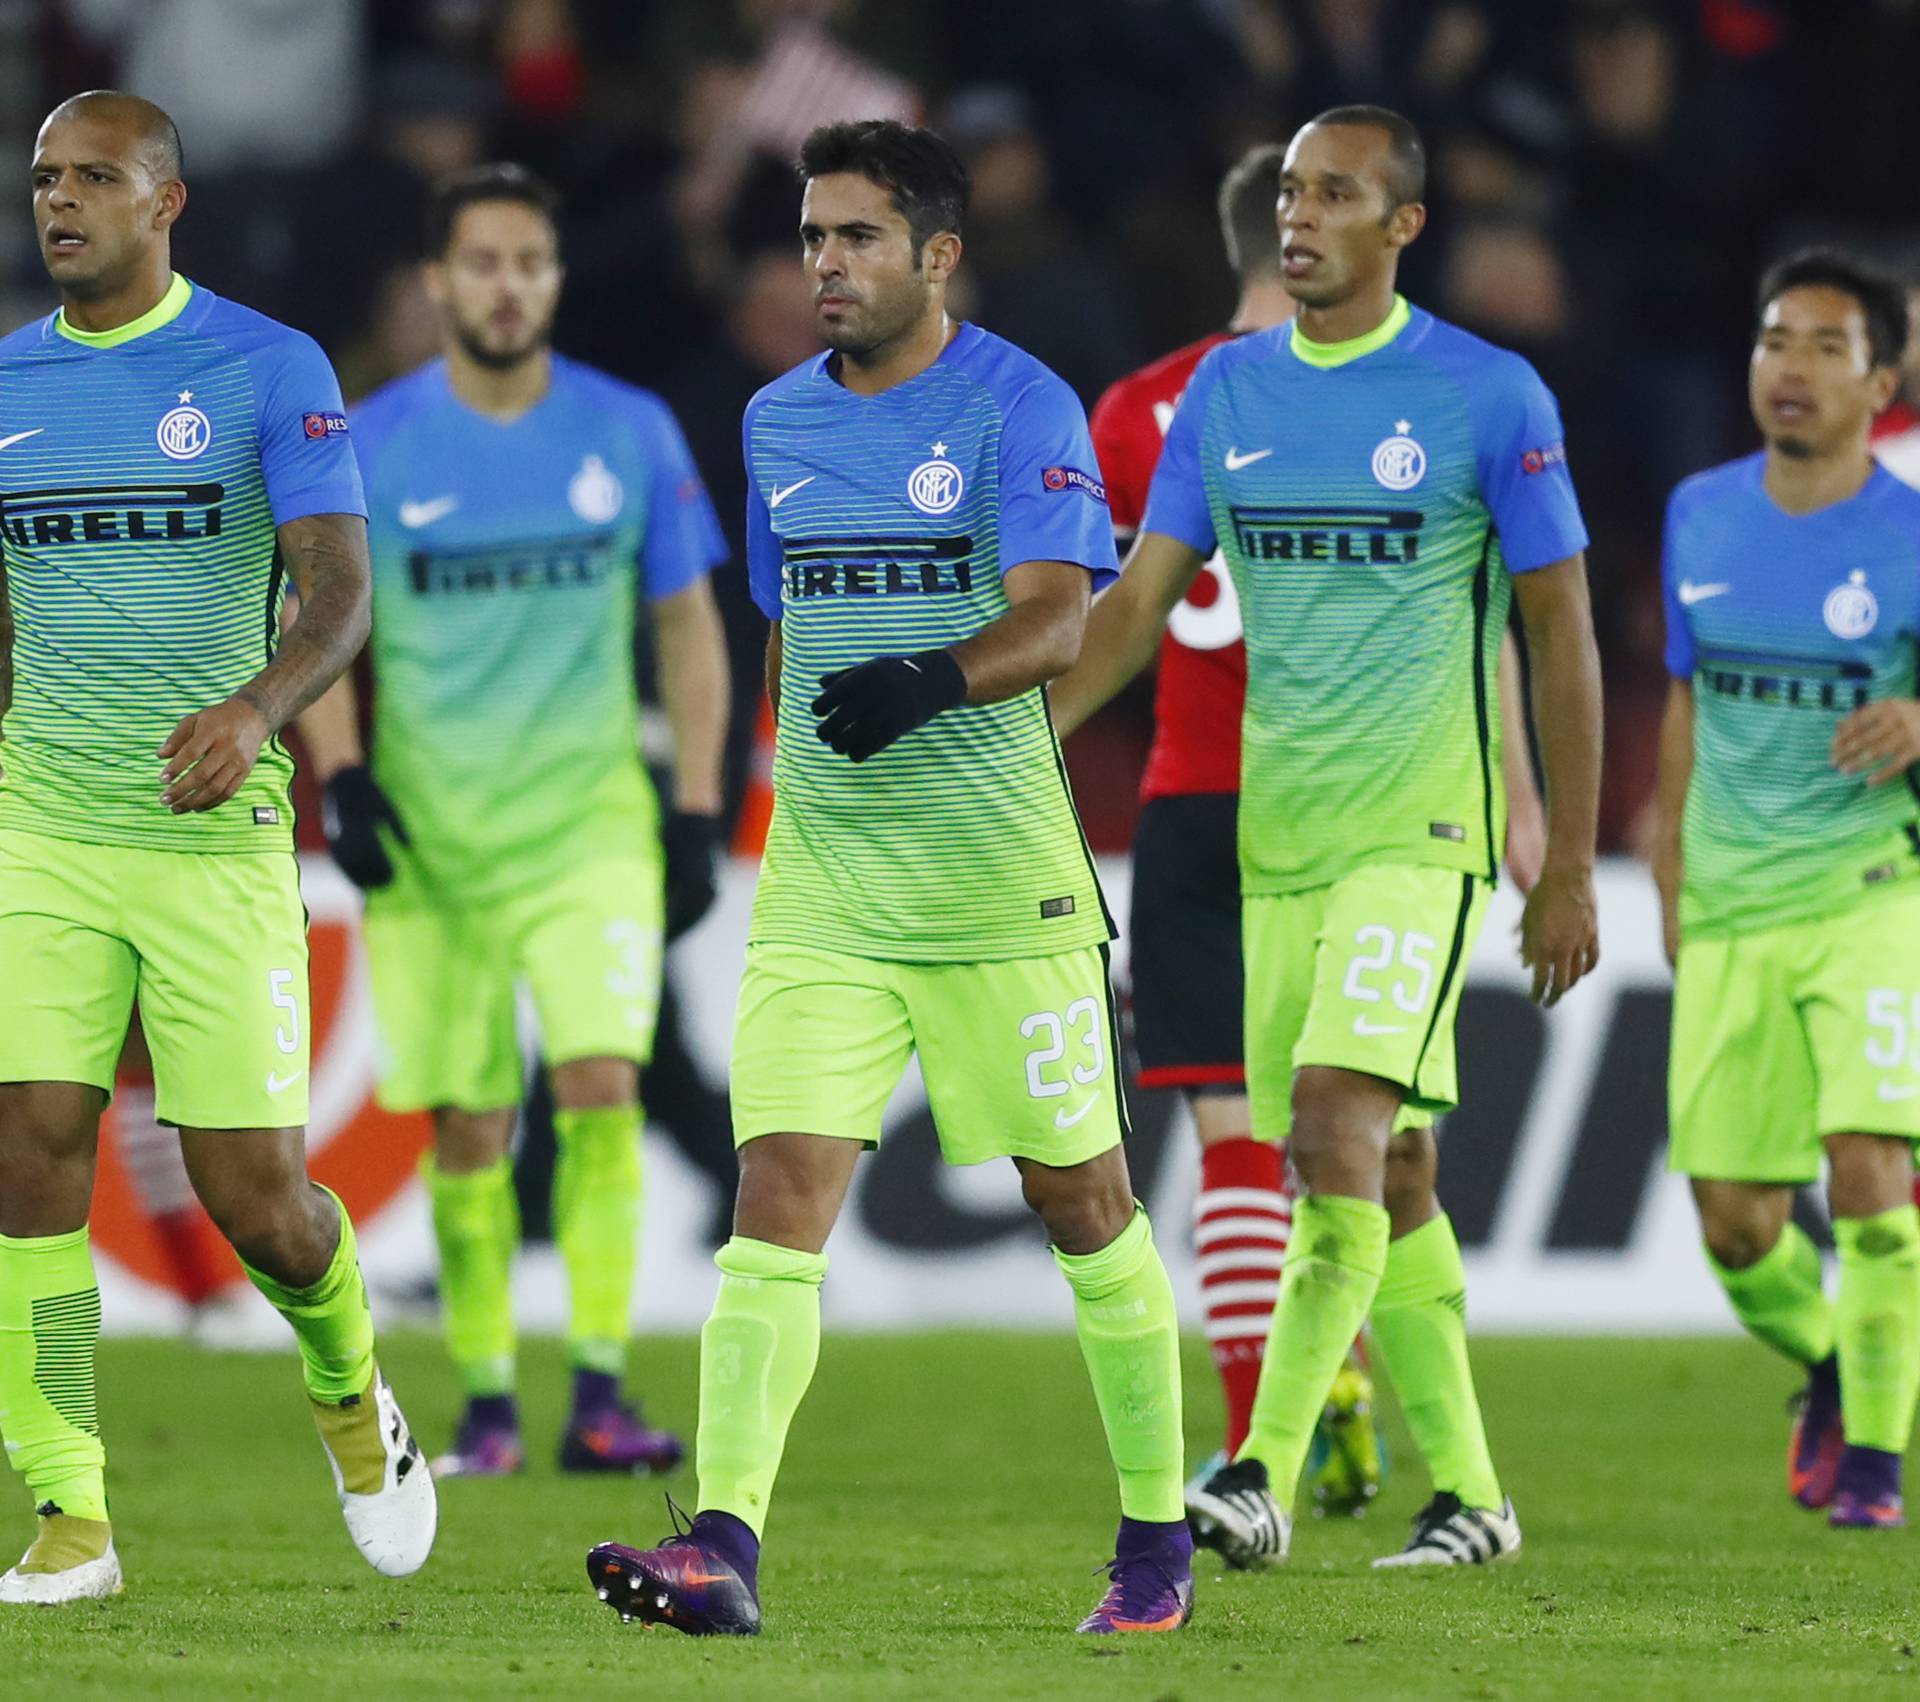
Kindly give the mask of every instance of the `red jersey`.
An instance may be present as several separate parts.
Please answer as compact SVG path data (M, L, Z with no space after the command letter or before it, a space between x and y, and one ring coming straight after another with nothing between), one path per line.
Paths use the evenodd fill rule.
M1877 417L1872 429L1871 446L1873 454L1889 471L1908 485L1920 487L1920 414L1903 400L1897 400Z
M1155 732L1140 790L1143 801L1169 795L1238 792L1240 785L1241 720L1248 675L1239 603L1222 555L1216 550L1172 613L1160 650L1155 699ZM1201 357L1230 336L1220 332L1181 348L1111 385L1094 408L1089 423L1117 533L1131 536L1143 523L1149 487L1177 403Z

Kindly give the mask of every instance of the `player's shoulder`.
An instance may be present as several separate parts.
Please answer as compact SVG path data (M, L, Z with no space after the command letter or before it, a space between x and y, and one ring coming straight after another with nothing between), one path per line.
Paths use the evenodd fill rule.
M1677 519L1702 506L1723 508L1730 503L1746 502L1758 487L1765 454L1757 451L1693 473L1676 484L1669 498L1669 515Z
M327 359L316 340L305 332L196 284L194 297L182 317L183 329L217 344L252 363L273 364Z
M56 314L49 313L23 324L0 339L0 362L21 360L45 348L58 334L54 329Z
M1014 412L1069 410L1084 420L1084 408L1072 387L1034 354L986 329L970 323L961 326L948 359L949 369L962 374L988 396L1004 418Z
M1471 400L1495 402L1542 393L1547 389L1535 367L1526 357L1420 308L1413 308L1404 346L1408 356L1456 383Z
M1862 493L1872 511L1893 524L1910 537L1920 539L1920 490L1908 484L1882 464L1876 462Z
M443 360L436 358L379 386L357 402L350 411L355 430L390 430L431 409L447 395Z

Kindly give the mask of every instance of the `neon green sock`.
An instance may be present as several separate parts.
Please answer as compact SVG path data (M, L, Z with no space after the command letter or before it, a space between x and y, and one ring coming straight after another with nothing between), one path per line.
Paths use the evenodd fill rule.
M1450 1491L1469 1507L1500 1510L1504 1498L1492 1463L1471 1370L1465 1322L1465 1278L1459 1247L1449 1218L1443 1213L1388 1246L1384 1273L1371 1312L1371 1333L1399 1398L1408 1427L1428 1467L1436 1493Z
M1835 1218L1833 1225L1840 1269L1834 1317L1846 1443L1903 1454L1908 1444L1920 1391L1920 1211L1910 1204L1866 1218Z
M825 1257L735 1235L718 1252L715 1262L723 1274L713 1308L701 1334L700 1408L697 1435L698 1509L728 1512L761 1534L791 1421L810 1383L818 1357L820 1334L820 1287L828 1264Z
M1257 1458L1268 1468L1270 1488L1283 1505L1291 1502L1329 1391L1370 1308L1386 1262L1390 1220L1383 1206L1339 1194L1302 1195L1295 1203L1292 1236L1268 1338L1249 1433L1236 1458Z
M515 1381L516 1336L511 1297L511 1265L521 1232L510 1161L505 1157L479 1171L448 1174L428 1152L419 1168L427 1189L439 1255L442 1310L449 1350L469 1398L512 1393Z
M629 1337L644 1188L641 1149L642 1114L638 1104L556 1110L554 1117L557 1153L553 1195L555 1230L570 1284L569 1353L573 1365L616 1375L623 1373Z
M52 1237L0 1238L0 1431L13 1467L24 1476L36 1506L51 1502L70 1518L107 1520L103 1456L96 1407L95 1352L100 1326L100 1300L86 1226Z
M1172 1288L1154 1244L1147 1212L1137 1204L1132 1220L1107 1247L1086 1255L1053 1254L1074 1291L1076 1328L1119 1481L1122 1515L1140 1521L1177 1522L1184 1519L1182 1401L1177 1315Z
M302 1354L305 1387L313 1401L334 1405L365 1392L372 1382L374 1362L374 1332L364 1281L358 1266L355 1234L345 1206L331 1190L312 1184L333 1201L338 1213L339 1237L327 1271L317 1282L304 1289L289 1288L242 1262L251 1281L293 1328Z
M1721 1283L1739 1320L1750 1333L1796 1362L1810 1366L1825 1360L1834 1350L1835 1322L1832 1308L1822 1288L1822 1269L1819 1251L1800 1228L1789 1220L1773 1247L1757 1261L1742 1269L1728 1269L1708 1254L1708 1265Z

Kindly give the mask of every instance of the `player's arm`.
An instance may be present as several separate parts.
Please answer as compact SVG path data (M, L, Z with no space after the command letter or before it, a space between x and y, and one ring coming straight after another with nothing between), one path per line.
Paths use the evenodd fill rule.
M1598 962L1597 911L1593 882L1602 748L1602 691L1583 552L1515 576L1514 584L1534 672L1534 710L1546 773L1547 833L1539 880L1527 899L1521 926L1521 960L1533 970L1533 998L1546 1005L1554 1004Z
M322 789L322 827L331 853L340 869L363 891L383 887L394 879L394 866L380 830L385 827L402 846L411 844L401 817L373 775L365 754L353 675L350 667L294 721L308 761Z
M1884 786L1903 777L1920 759L1920 703L1910 698L1896 697L1873 701L1848 714L1835 730L1830 752L1832 765L1846 774L1868 773L1868 786Z
M1503 731L1502 764L1508 811L1504 864L1522 895L1529 893L1538 880L1545 849L1546 819L1532 764L1524 695L1524 685L1517 642L1510 629L1503 637L1498 664L1498 684Z
M225 701L183 718L157 752L165 760L163 800L175 814L209 810L233 797L252 770L262 745L317 699L344 672L365 641L369 630L371 576L365 519L357 514L324 512L287 521L277 528L277 550L300 597L300 611L269 664Z
M1682 834L1685 803L1694 764L1695 703L1691 680L1671 678L1659 735L1651 856L1652 871L1661 899L1664 949L1670 965L1676 962L1680 941L1678 905L1683 876Z
M1143 670L1154 657L1172 611L1186 593L1206 560L1205 555L1178 539L1148 530L1136 538L1118 580L1096 601L1090 614L1078 662L1048 689L1055 727L1062 738L1073 732Z
M764 687L772 714L777 724L780 708L780 682L783 653L782 622L775 618L770 624L764 659Z
M708 579L702 576L678 591L652 602L651 611L658 657L660 696L674 736L674 808L714 817L721 809L721 769L728 722L730 683L728 661L720 617Z

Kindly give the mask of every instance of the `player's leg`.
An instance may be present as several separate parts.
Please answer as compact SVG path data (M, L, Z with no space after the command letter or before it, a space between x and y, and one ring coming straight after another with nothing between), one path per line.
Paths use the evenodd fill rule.
M732 1100L741 1171L733 1234L715 1257L722 1278L701 1337L697 1510L690 1530L647 1551L606 1543L588 1554L588 1575L600 1598L623 1615L697 1634L756 1634L760 1627L757 1575L760 1542L790 1423L810 1383L818 1354L825 1241L841 1209L859 1152L879 1141L884 1106L912 1054L912 1030L891 966L842 954L782 944L755 944L750 948L737 1008L732 1067Z
M290 855L137 853L143 861L128 929L140 957L139 997L155 1074L157 1114L180 1128L183 1155L196 1192L258 1289L292 1327L300 1350L304 1380L351 1537L364 1558L383 1574L405 1575L425 1563L437 1515L430 1476L375 1360L373 1327L350 1219L338 1197L308 1180L305 1158L310 1036L306 919Z
M11 1464L24 1478L40 1518L34 1543L0 1582L0 1603L59 1602L111 1594L121 1587L104 1489L105 1456L97 1420L94 1355L101 1309L87 1227L95 1172L97 1129L134 999L135 959L119 928L115 852L11 832L0 834L0 1121L0 1428Z

